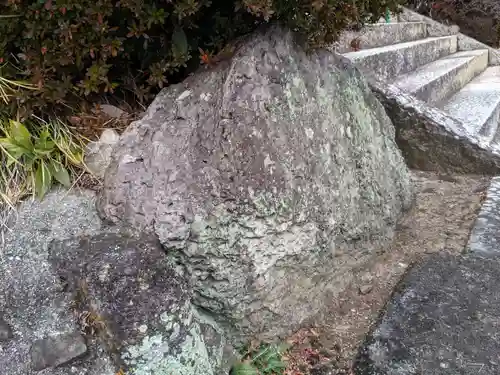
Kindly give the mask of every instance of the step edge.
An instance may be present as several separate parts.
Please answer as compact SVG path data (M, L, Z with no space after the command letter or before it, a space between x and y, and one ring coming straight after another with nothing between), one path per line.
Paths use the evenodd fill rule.
M366 57L377 55L383 53L392 52L409 48L413 46L436 42L441 40L450 39L450 40L455 39L455 42L457 42L457 35L449 35L451 36L435 37L419 39L414 41L400 43L367 49L363 50L344 53L342 55L347 58L353 60L357 60L362 59ZM401 46L398 48L393 48L396 46ZM387 48L389 47L394 47L391 49Z
M500 226L500 215L496 214L500 211L500 176L496 176L492 178L486 191L486 195L483 201L478 215L474 223L469 236L466 247L466 251L474 255L490 257L493 256L500 256L500 243L493 245L487 240L491 239L495 232L497 232L498 225L487 225L488 221L492 221Z
M404 85L397 84L399 80L394 83L397 87L410 93L414 93L421 89L426 85L438 80L447 75L474 62L474 61L483 57L481 53L476 55L459 57L458 56L454 57L454 58L463 60L451 67L441 75L435 77L431 80L426 82L415 90L405 90ZM452 57L458 53L454 53L443 58L436 60L421 67L416 69L424 72L428 67L429 71L432 67L432 65L441 60L453 58ZM416 75L416 70L415 71L405 74L401 76L401 81L405 78L407 79L413 75ZM487 67L487 62L485 67Z
M484 54L462 58L461 57L461 62L439 75L412 90L407 90L407 92L430 105L437 106L451 97L484 71L487 67L488 63L488 56ZM423 97L426 91L431 90L435 91L437 85L437 97L433 99L431 94L428 98ZM459 74L464 73L465 77L464 81L460 83ZM442 87L446 88L441 93L440 90ZM404 90L404 87L399 87L403 90Z

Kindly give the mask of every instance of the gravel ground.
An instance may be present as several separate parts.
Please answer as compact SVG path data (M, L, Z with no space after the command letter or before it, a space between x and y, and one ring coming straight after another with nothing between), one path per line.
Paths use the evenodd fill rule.
M424 257L437 252L459 253L463 251L490 181L490 177L478 176L461 176L439 175L430 172L414 171L413 177L417 190L416 204L400 223L396 237L391 247L380 252L371 265L358 272L356 279L352 286L334 301L327 315L317 318L311 328L302 330L291 338L296 344L290 356L290 365L287 375L307 374L318 375L352 374L351 368L358 348L371 327L376 321L397 284L410 266Z

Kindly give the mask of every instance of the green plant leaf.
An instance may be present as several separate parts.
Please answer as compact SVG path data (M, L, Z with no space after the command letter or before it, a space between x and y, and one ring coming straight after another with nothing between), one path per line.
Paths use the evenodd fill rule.
M83 153L80 151L74 151L76 152L69 153L65 153L65 155L72 164L76 165L80 165L82 164L84 159L83 157Z
M29 171L33 170L33 166L38 159L34 158L27 158L23 161L22 165L25 170Z
M57 181L62 185L66 187L70 187L71 185L71 181L70 176L68 172L64 167L63 165L55 161L53 161L48 165L50 172L55 179Z
M286 364L282 361L278 359L272 358L274 359L270 359L267 363L266 366L263 371L264 373L271 372L275 372L286 368Z
M10 135L17 145L21 146L28 151L33 151L33 145L31 139L31 135L27 128L22 124L18 121L10 120Z
M18 145L14 143L13 143L11 138L0 138L0 145L4 152L8 155L9 159L10 160L14 162L22 157L26 152L26 150Z
M34 147L35 153L39 154L48 155L54 150L55 146L55 142L54 142L49 139L50 135L50 132L46 129L40 133L40 134L38 138L35 143Z
M42 199L50 188L52 184L52 177L49 169L43 160L41 160L35 172L34 185L36 195L41 199Z
M187 54L188 50L188 44L186 35L181 27L177 26L176 26L173 32L172 37L172 48L174 52L177 56L182 56Z
M252 361L255 362L260 361L260 362L264 361L265 362L271 357L275 355L274 351L272 350L272 346L268 345L264 345L266 346L261 346L261 348L256 354L252 355Z
M241 362L234 365L231 370L231 374L236 375L259 375L259 373L258 369L254 366L248 363L244 362Z
M39 142L42 143L46 142L49 139L50 135L50 131L46 128L42 131L41 131L39 136L38 137Z

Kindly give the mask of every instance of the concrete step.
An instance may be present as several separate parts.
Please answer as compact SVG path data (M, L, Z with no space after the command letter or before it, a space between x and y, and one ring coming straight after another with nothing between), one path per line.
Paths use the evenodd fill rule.
M365 26L361 31L357 32L349 31L342 33L337 43L336 51L340 53L346 53L356 51L357 49L362 50L384 46L392 44L408 42L426 38L427 34L425 22L405 22L403 23L378 23Z
M343 55L354 63L367 75L374 74L379 77L387 79L392 79L399 75L411 72L419 67L441 58L457 52L457 35L429 38L381 47L346 53Z
M493 66L487 68L484 72L470 82L448 100L441 104L439 107L456 119L460 120L469 133L476 135L483 143L490 143L493 139L497 130L500 116L500 66Z
M412 94L419 99L431 104L437 103L449 97L467 84L468 82L486 69L488 64L488 50L465 51L459 52L442 58L421 67L412 72L399 77L394 85L405 92Z
M467 250L476 255L487 257L493 256L497 258L500 254L500 204L500 177L497 176L492 179L480 211L470 235Z

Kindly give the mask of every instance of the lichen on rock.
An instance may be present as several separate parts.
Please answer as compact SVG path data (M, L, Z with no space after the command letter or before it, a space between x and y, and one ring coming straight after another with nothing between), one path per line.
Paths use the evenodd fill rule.
M116 366L125 369L126 373L137 375L167 374L190 375L216 375L228 370L231 351L225 352L226 342L219 328L214 323L209 334L201 329L206 323L199 318L191 303L191 293L185 281L175 272L157 241L146 235L137 234L122 228L108 228L93 236L84 236L53 242L50 249L50 261L60 277L66 281L68 293L79 293L78 312L89 311L101 322L95 333L113 359ZM80 292L84 284L84 295Z

